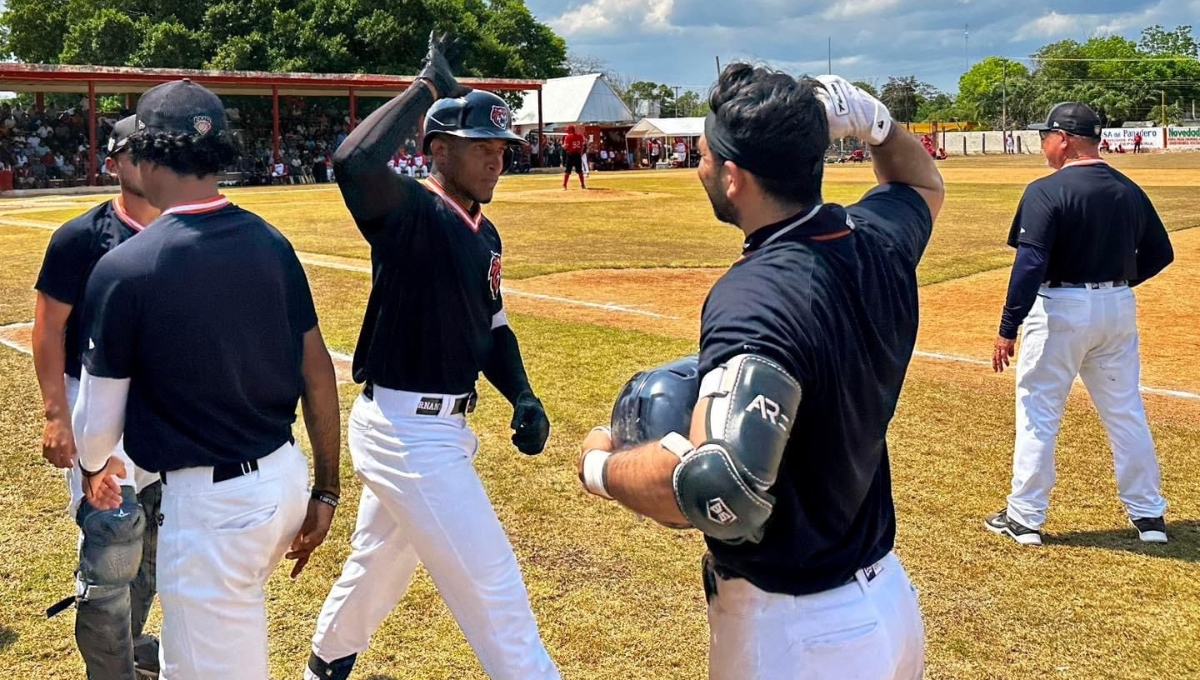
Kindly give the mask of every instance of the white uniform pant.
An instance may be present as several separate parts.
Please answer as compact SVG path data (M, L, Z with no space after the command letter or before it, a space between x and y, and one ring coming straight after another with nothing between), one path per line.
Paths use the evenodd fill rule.
M542 643L514 553L472 463L479 442L461 415L423 416L413 415L419 395L376 388L373 401L360 396L352 409L347 438L354 468L364 485L352 542L353 551L323 606L313 640L313 653L329 662L366 650L372 634L404 595L418 563L423 563L489 677L495 680L536 680L560 678Z
M868 579L868 570L860 571L853 582L824 592L802 596L767 593L743 579L717 580L716 591L707 608L710 627L710 680L920 680L924 667L924 630L916 593L898 558L892 552L874 566L875 578Z
M142 469L134 465L124 450L122 439L118 444L112 455L122 460L126 469L126 476L118 480L124 486L133 486L136 491L140 492L158 480L160 475ZM81 467L77 463L73 467L63 470L69 493L69 501L68 512L73 521L79 506L83 498ZM79 380L70 376L65 376L65 390L69 409L73 411L78 398Z
M210 466L168 472L163 487L157 561L159 595L163 616L161 636L161 680L264 680L269 677L267 630L264 585L302 526L308 507L308 468L306 458L291 442L258 461L259 469L246 475L214 484Z
M1008 497L1007 514L1012 520L1039 531L1045 522L1051 488L1055 481L1054 450L1066 402L1076 375L1082 379L1106 428L1115 463L1118 492L1130 518L1162 517L1168 505L1160 493L1160 471L1139 388L1140 364L1135 295L1130 288L1049 288L1044 285L1024 325L1024 335L1016 368L1016 432L1011 493Z

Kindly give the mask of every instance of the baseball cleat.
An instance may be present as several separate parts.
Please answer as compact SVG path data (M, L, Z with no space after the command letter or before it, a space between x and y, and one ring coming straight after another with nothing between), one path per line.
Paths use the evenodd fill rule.
M1154 518L1143 518L1131 519L1131 523L1134 525L1138 532L1139 538L1142 542L1151 543L1167 543L1168 539L1166 531L1166 525L1162 516Z
M1002 510L985 518L984 525L988 530L1000 535L1007 535L1021 545L1042 546L1042 536L1040 531L1028 528L1008 518L1006 510Z
M159 642L154 636L143 635L134 643L135 674L138 680L157 680L160 674L159 655Z

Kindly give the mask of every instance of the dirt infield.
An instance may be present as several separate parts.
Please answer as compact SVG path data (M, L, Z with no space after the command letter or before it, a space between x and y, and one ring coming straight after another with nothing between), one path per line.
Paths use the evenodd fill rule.
M546 201L553 201L557 203L575 203L638 200L671 199L671 194L657 192L624 190L609 188L591 188L584 190L578 186L578 180L573 177L568 189L533 189L512 191L508 190L498 193L495 200L496 203L542 203Z

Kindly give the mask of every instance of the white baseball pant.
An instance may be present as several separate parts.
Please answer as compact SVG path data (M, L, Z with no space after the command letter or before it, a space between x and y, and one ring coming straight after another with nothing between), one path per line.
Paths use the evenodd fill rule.
M258 471L214 484L212 467L199 467L167 472L163 487L157 559L158 589L162 612L160 680L263 680L269 677L267 630L264 585L303 523L308 507L308 467L306 458L291 442L258 461Z
M898 558L892 552L870 569L859 571L853 582L824 592L802 596L794 596L764 592L744 579L718 580L707 611L710 627L710 680L920 680L924 669L924 630L916 592Z
M348 441L354 468L364 485L349 559L323 606L313 640L313 652L324 661L333 661L366 650L372 634L404 595L418 563L423 563L490 679L497 680L557 680L560 676L542 643L514 553L472 463L479 443L463 416L448 414L455 397L443 396L441 416L414 415L422 395L375 387L373 400L360 396L353 406L348 427Z
M1051 488L1055 481L1054 450L1066 402L1076 376L1081 377L1104 423L1113 452L1119 497L1131 519L1161 517L1168 507L1160 491L1160 471L1139 388L1140 364L1135 294L1129 287L1083 288L1043 288L1024 324L1024 335L1016 368L1016 432L1011 493L1008 497L1007 514L1012 520L1039 531L1045 522Z
M123 439L118 444L112 455L123 461L126 469L126 476L118 480L124 486L132 486L139 492L145 489L158 480L160 475L142 469L134 465L123 448ZM63 470L69 493L68 513L73 520L83 497L81 467L77 464L71 468ZM78 398L79 380L70 376L65 376L65 387L69 410L73 411Z

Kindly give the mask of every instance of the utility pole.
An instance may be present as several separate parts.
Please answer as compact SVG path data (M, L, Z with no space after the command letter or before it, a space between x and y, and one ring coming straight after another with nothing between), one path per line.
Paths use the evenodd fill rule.
M832 39L831 35L828 39L828 69L827 74L833 74L832 63Z
M719 58L719 55L715 56L717 73L718 80L720 78L721 72L721 66Z
M1002 96L1002 134L1005 146L1004 147L1005 154L1009 151L1007 143L1008 139L1007 120L1007 74L1008 60L1005 58L1002 63L1003 67Z
M682 87L677 85L672 87L675 92L674 107L675 118L681 117L679 115L679 92Z
M1162 95L1162 104L1159 125L1159 127L1164 127L1168 124L1167 119L1166 94L1164 89L1161 93Z
M964 73L970 70L969 53L969 23L965 25L964 34Z

